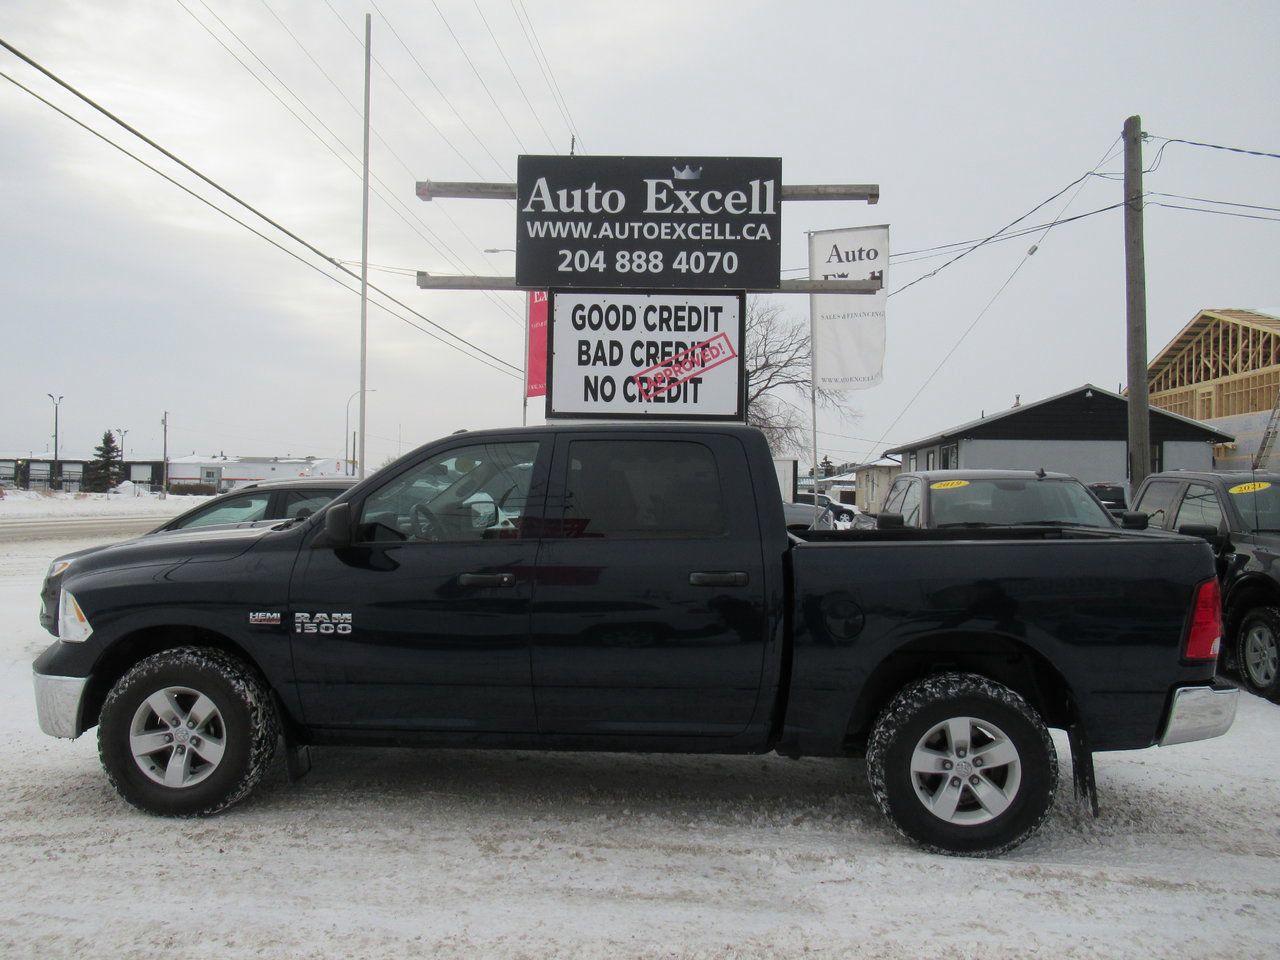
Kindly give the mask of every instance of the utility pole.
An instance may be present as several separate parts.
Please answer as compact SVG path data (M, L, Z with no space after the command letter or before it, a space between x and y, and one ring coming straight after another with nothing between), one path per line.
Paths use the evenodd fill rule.
M1126 120L1123 130L1124 156L1124 233L1125 249L1128 383L1128 437L1130 490L1136 490L1149 473L1151 464L1147 354L1145 269L1143 225L1142 136L1140 116L1134 115Z
M370 117L371 51L371 14L366 14L365 28L365 78L364 101L363 166L361 265L360 359L358 477L363 480L365 473L367 344L368 264Z
M52 489L61 489L61 469L59 462L59 430L58 417L60 404L63 399L62 394L55 398L52 393L47 393L54 406L53 458L50 470L50 481Z
M167 411L163 411L162 420L162 480L160 496L163 499L167 497L168 482L168 470L169 464L167 452Z

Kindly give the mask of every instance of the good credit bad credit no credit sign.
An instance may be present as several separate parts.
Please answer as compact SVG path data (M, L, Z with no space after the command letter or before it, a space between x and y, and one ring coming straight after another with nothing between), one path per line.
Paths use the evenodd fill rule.
M745 300L744 294L654 293L555 291L551 296L547 418L631 418L740 420L742 416L743 370L741 359Z
M518 158L516 277L519 286L541 288L776 289L779 285L781 218L781 160L777 158L673 157L575 157L523 155Z

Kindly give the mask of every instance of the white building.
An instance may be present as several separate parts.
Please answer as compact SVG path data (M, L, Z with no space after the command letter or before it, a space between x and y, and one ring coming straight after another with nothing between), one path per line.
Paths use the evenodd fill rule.
M191 455L170 459L168 474L171 488L196 485L211 486L220 491L226 491L246 483L264 480L338 476L344 475L344 464L340 459L307 457L300 458L282 457L239 457Z

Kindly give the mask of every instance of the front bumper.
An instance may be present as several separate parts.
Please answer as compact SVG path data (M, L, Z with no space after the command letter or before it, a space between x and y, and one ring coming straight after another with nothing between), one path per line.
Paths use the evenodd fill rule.
M81 706L88 678L48 675L33 671L38 724L43 733L55 737L73 739L83 731L80 725Z
M1163 746L1213 738L1225 734L1233 723L1237 709L1238 691L1233 685L1217 686L1188 686L1175 689L1159 742Z

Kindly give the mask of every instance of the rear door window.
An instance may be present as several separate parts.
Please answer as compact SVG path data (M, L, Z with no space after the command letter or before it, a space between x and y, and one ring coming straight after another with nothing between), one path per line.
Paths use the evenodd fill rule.
M1206 525L1218 528L1222 526L1223 516L1221 506L1216 493L1212 487L1206 484L1190 483L1184 494L1178 512L1176 523L1178 527L1190 524Z
M616 440L574 440L569 447L562 530L566 537L621 539L693 539L726 536L728 519L716 458L711 449L701 443L686 441Z
M1135 507L1136 511L1146 513L1149 518L1149 526L1167 529L1175 498L1179 487L1179 481L1165 480L1158 480L1150 482Z

